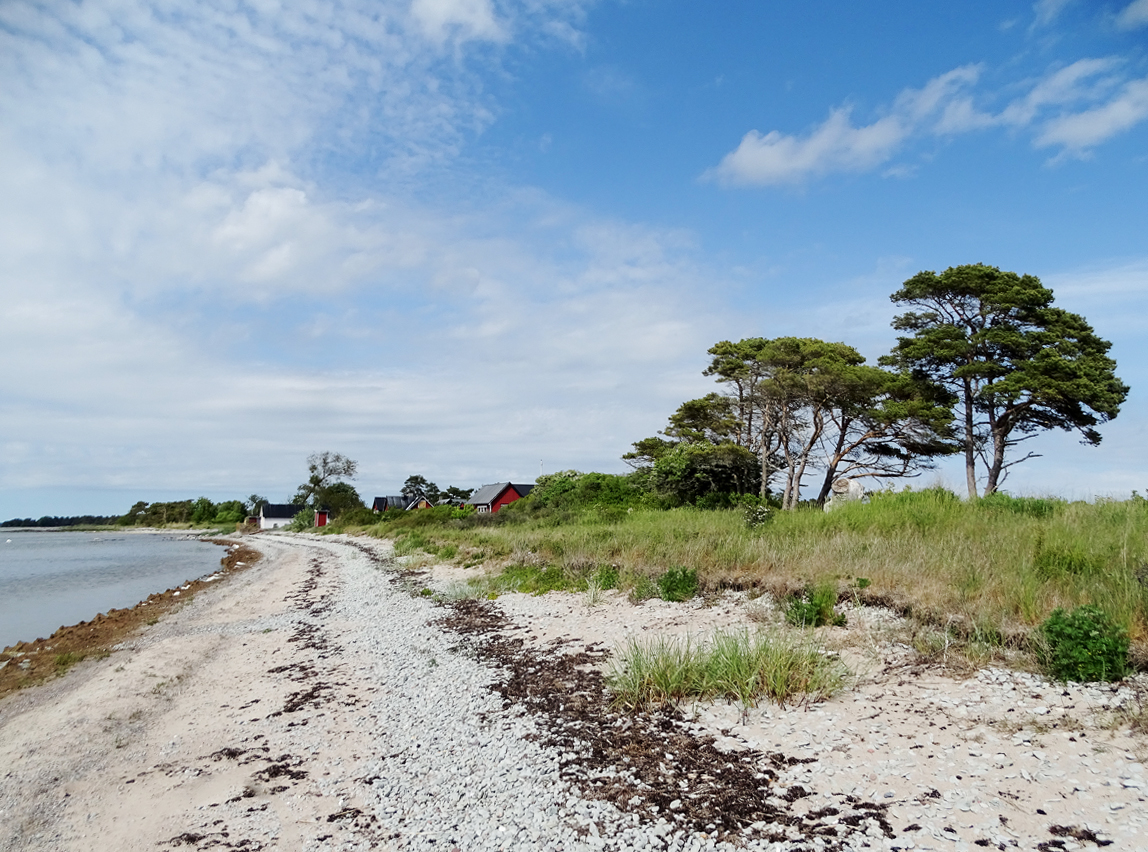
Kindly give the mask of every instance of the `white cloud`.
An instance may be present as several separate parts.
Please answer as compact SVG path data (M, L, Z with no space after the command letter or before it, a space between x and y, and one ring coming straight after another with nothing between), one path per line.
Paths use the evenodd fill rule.
M413 0L410 11L412 16L430 39L441 43L452 37L459 41L474 40L501 42L508 38L505 25L497 20L490 0Z
M1096 107L1073 114L1062 115L1046 122L1036 140L1039 147L1061 146L1065 153L1080 154L1129 129L1148 119L1148 77L1127 82L1111 100Z
M1074 2L1074 0L1037 0L1033 7L1035 18L1034 25L1042 27L1050 25L1055 22L1060 15L1062 11Z
M805 136L788 135L776 130L763 135L754 129L715 167L704 173L703 178L728 186L798 184L830 173L870 171L885 166L915 139L936 136L950 137L1000 126L1033 130L1035 147L1061 146L1061 155L1081 155L1115 135L1128 130L1148 118L1148 78L1128 81L1121 75L1119 58L1087 58L1047 73L995 114L977 106L974 89L982 72L981 65L964 66L937 77L919 89L904 89L882 117L867 125L854 125L850 107L834 108L827 119ZM882 169L884 176L903 177L914 173L915 165L894 163Z
M1050 74L1037 82L1024 97L1014 100L1000 113L999 120L1006 124L1021 127L1031 124L1043 110L1052 107L1060 107L1094 99L1112 90L1113 78L1109 76L1096 80L1099 75L1112 71L1119 65L1118 60L1111 58L1080 60Z
M963 118L947 109L954 104L964 104L959 93L975 83L980 71L979 66L965 66L936 77L920 89L906 89L898 96L888 114L868 125L853 126L849 107L834 108L824 123L802 138L775 131L763 135L754 129L745 135L738 147L704 176L726 185L769 185L801 182L809 178L833 172L854 172L867 171L888 161L912 133L923 127L942 132L952 132L954 121L971 121L967 105L960 107L967 111Z
M1122 29L1134 29L1148 24L1148 0L1134 0L1120 12L1116 19L1117 26Z

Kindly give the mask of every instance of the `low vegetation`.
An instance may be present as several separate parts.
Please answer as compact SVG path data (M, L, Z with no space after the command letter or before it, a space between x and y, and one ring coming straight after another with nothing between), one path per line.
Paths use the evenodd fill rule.
M1109 681L1120 680L1127 674L1129 641L1127 631L1098 607L1086 605L1067 613L1061 609L1056 609L1041 626L1038 635L1038 654L1045 667L1053 676L1066 681Z
M822 700L839 691L845 683L846 671L842 663L806 636L777 632L742 630L718 631L704 644L673 638L631 639L613 658L607 682L619 705L636 708L663 703L678 703L685 700L725 699L738 702L744 711L766 698L780 704Z
M1039 628L1057 610L1069 613L1084 605L1097 609L1130 640L1133 661L1143 660L1148 642L1148 501L1137 495L1123 501L1070 502L1051 498L1012 497L1001 493L969 502L942 488L873 493L867 503L849 503L827 514L816 507L770 512L768 523L746 524L746 508L706 511L691 507L655 508L621 484L603 483L604 474L596 474L598 500L525 499L492 516L447 507L396 514L359 529L395 540L397 553L424 553L461 566L487 569L478 592L493 595L509 590L532 591L618 588L636 599L713 594L727 588L774 595L794 623L812 626L840 620L833 605L842 602L888 606L909 617L923 635L942 634L945 651L970 642L979 649L1008 648L1035 653L1053 634ZM1110 665L1105 676L1119 676Z

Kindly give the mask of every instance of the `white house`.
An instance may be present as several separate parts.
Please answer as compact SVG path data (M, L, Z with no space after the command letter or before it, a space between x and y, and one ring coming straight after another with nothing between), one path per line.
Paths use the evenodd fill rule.
M259 530L275 529L287 526L304 507L292 504L265 504L260 508Z

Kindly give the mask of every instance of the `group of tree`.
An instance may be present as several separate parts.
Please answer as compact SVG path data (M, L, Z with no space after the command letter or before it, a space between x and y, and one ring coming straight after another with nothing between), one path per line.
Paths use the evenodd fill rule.
M404 483L400 492L404 497L413 499L420 496L424 497L432 504L437 505L446 503L453 504L462 504L474 493L474 489L468 489L455 486L449 486L445 489L440 489L435 483L431 482L421 475L411 475Z
M963 452L969 496L997 492L1012 465L1038 456L1033 452L1010 460L1010 450L1040 432L1053 428L1078 432L1086 445L1101 442L1096 426L1115 417L1129 390L1116 376L1109 343L1098 337L1082 317L1052 306L1053 293L1037 279L979 264L917 274L890 297L894 303L914 309L894 318L893 328L904 333L891 353L872 366L851 345L797 337L724 341L710 348L711 361L703 374L715 377L720 390L682 404L659 435L639 441L623 458L636 467L654 488L689 503L713 494L771 494L787 509L798 505L806 478L815 473L821 481L816 502L824 502L838 477L894 478L918 475L944 456Z
M242 522L249 516L258 513L259 507L268 501L253 494L248 500L233 500L216 503L205 497L190 500L150 503L138 500L123 516L113 520L120 526L162 526L170 524L183 524L204 525L215 524L224 525Z
M0 527L42 527L96 526L111 525L117 522L119 516L105 516L84 515L80 516L44 516L37 519L27 518L21 519L15 518L0 523Z

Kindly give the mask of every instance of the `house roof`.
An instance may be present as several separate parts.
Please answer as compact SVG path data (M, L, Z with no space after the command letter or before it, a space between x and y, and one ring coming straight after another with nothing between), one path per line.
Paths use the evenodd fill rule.
M260 516L264 518L293 519L298 513L304 509L304 506L293 504L271 504L269 503L262 506Z
M469 499L465 501L465 505L475 505L475 506L492 504L501 496L506 489L511 488L517 493L519 497L523 497L530 493L534 486L533 484L514 484L510 482L503 482L485 485L478 489Z
M382 497L376 497L372 505L372 510L382 511L397 508L406 510L412 508L420 499L425 499L422 494L413 494L411 495L393 495Z

